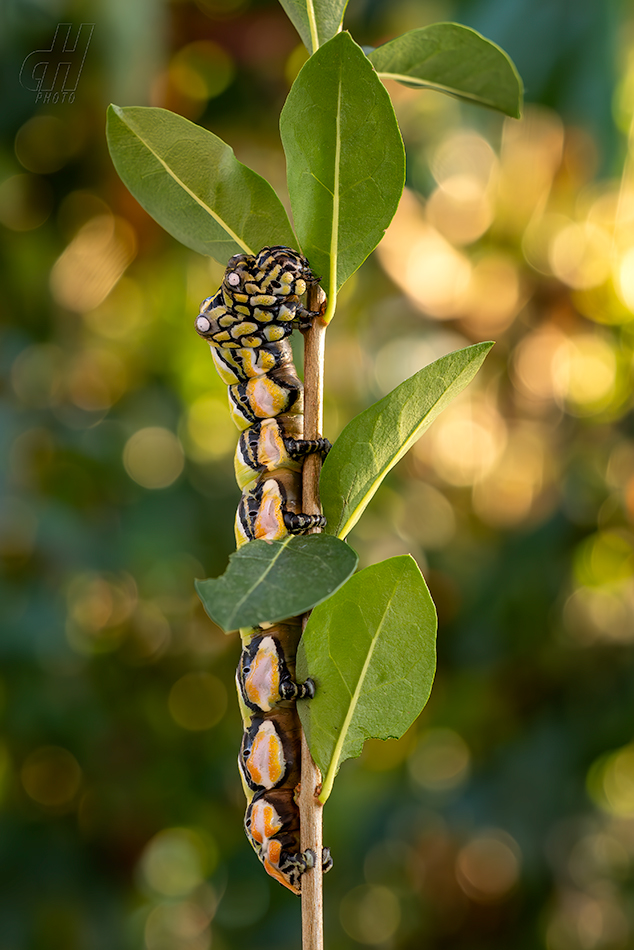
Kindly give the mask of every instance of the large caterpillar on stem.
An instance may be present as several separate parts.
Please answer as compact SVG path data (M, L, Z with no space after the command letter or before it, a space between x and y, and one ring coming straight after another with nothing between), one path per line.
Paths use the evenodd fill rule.
M209 342L216 369L228 388L230 412L241 433L235 456L236 478L242 494L235 521L236 547L255 539L273 540L326 525L324 517L301 512L301 470L307 454L326 454L330 446L326 439L303 440L303 387L295 368L288 338L293 329L307 330L318 313L308 311L299 300L310 286L319 282L303 255L285 246L264 247L257 255L237 254L229 260L219 291L202 302L195 326L198 334ZM268 873L297 895L301 889L301 876L317 860L312 850L300 851L299 814L296 796L300 775L300 727L295 700L314 696L314 682L295 683L295 655L301 632L300 617L282 623L241 630L242 651L236 677L244 730L238 762L247 802L245 833ZM332 863L328 849L323 849L323 870L328 870Z

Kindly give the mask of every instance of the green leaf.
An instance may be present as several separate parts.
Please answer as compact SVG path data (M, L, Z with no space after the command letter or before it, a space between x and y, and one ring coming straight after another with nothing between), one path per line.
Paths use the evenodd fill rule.
M426 366L379 401L358 415L345 427L326 458L322 469L320 485L321 501L327 520L327 532L344 539L358 520L387 474L448 404L474 377L492 346L493 342L484 342L452 353Z
M313 610L302 638L297 656L298 682L311 675L316 685L316 697L309 702L298 702L298 709L312 755L324 778L320 802L328 799L339 764L347 758L359 755L366 738L400 738L421 711L430 694L435 671L436 612L426 584L414 559L405 554L366 568L353 577L331 598Z
M159 108L133 107L122 108L110 105L107 118L107 138L113 162L122 180L140 204L175 238L199 253L210 255L223 264L235 253L255 253L268 244L297 245L284 208L269 183L237 160L231 148L218 137L178 115Z
M322 275L322 286L329 298L326 322L334 312L337 290L358 268L380 241L395 212L403 189L405 164L403 144L389 96L366 57L347 32L337 35L313 55L303 67L293 85L282 112L280 126L287 163L288 183L296 229L303 250L315 271Z
M288 536L280 541L253 540L230 556L230 562L225 574L217 579L195 580L196 590L208 615L227 633L241 627L254 626L261 622L276 622L305 612L328 597L341 586L356 568L358 556L346 543L322 534L305 536Z
M519 118L521 113L523 86L514 64L502 49L472 29L455 23L438 23L411 31L375 49L369 54L369 58L382 78L394 79L408 86L434 89L499 111L512 117Z
M311 54L333 37L340 31L348 0L279 0L282 6L298 32L304 44Z

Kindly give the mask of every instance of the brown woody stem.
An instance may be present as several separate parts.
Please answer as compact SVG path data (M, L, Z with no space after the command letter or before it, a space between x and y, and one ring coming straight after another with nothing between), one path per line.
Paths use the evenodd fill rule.
M321 788L321 775L311 756L305 736L302 729L301 772L301 788L299 798L301 841L302 852L309 848L315 852L316 866L302 876L301 894L302 912L302 950L323 950L322 806L317 797ZM322 436L324 349L326 325L318 317L304 337L304 439L316 439ZM319 478L321 467L321 457L314 453L306 458L303 467L302 510L309 514L321 514L319 492ZM319 310L324 296L320 288L315 285L309 292L307 304L309 310ZM304 619L305 626L308 615Z

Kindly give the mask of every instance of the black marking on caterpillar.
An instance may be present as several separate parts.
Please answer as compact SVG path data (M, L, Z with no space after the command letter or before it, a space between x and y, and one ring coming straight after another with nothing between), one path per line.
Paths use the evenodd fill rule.
M229 260L219 292L202 302L195 326L198 333L209 342L215 366L228 391L230 414L241 431L235 457L236 478L242 494L235 521L237 547L257 538L272 540L326 525L323 516L301 512L301 472L305 456L315 453L325 456L331 445L326 439L303 439L303 387L295 368L288 338L293 329L306 330L318 314L306 310L299 298L318 281L305 258L292 249L278 246L263 248L257 255L237 254ZM314 696L313 680L298 685L295 680L295 653L302 629L298 617L284 623L242 630L243 648L236 676L244 729L238 764L248 804L245 820L245 833L268 873L296 894L301 892L301 875L316 864L313 851L300 851L299 816L296 794L300 776L300 729L295 700ZM329 850L324 848L321 861L325 872L333 865Z

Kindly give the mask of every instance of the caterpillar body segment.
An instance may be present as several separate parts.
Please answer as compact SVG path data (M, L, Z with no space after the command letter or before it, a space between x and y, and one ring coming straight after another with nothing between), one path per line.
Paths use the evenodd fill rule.
M264 472L273 472L279 468L301 473L304 458L311 453L324 455L330 450L330 443L327 439L306 440L302 438L302 415L287 413L274 418L265 419L244 430L239 439L234 461L236 480L242 489L252 485Z
M245 382L234 383L228 387L229 406L233 421L239 429L245 429L261 420L279 416L286 413L293 413L303 416L303 388L293 368L285 366L271 374L260 375L250 378Z
M273 790L265 795L256 795L248 806L245 816L245 833L268 873L298 895L301 891L301 875L307 870L315 866L316 858L314 851L308 849L302 852L299 845L299 814L292 790L284 788ZM322 870L326 873L332 866L332 860L329 849L324 848L322 852Z
M298 511L300 506L299 495L300 484L298 474L284 469L272 473L264 480L259 480L252 489L248 489L243 492L236 516L235 525L235 532L237 547L251 540L262 538L270 540L278 540L289 534L301 534L313 527L325 527L325 518L320 515L309 515Z
M300 685L295 682L294 651L301 632L299 624L276 624L265 630L258 627L243 634L243 647L236 675L238 689L245 707L253 712L268 713L280 703L314 697L314 682L309 679Z
M279 787L284 785L294 789L300 781L300 741L299 722L294 708L276 710L268 714L253 714L250 725L244 731L238 762L243 774L244 781L254 793Z
M318 281L305 258L291 248L264 247L257 255L237 254L229 260L219 292L203 301L195 324L198 334L208 341L217 372L228 388L230 413L240 433L234 461L236 479L242 493L235 520L237 547L255 539L274 540L325 525L325 518L301 511L301 472L306 455L327 453L331 445L326 439L303 439L303 386L295 369L289 336L294 329L307 330L317 314L306 309L299 298ZM301 889L301 875L316 864L314 852L300 849L299 811L296 799L300 776L301 736L295 701L313 697L315 688L311 679L299 684L295 682L295 653L302 630L299 619L241 630L243 647L236 675L239 702L244 728L238 763L247 804L244 831L267 872L297 895ZM328 849L323 849L322 866L327 871L332 863Z

